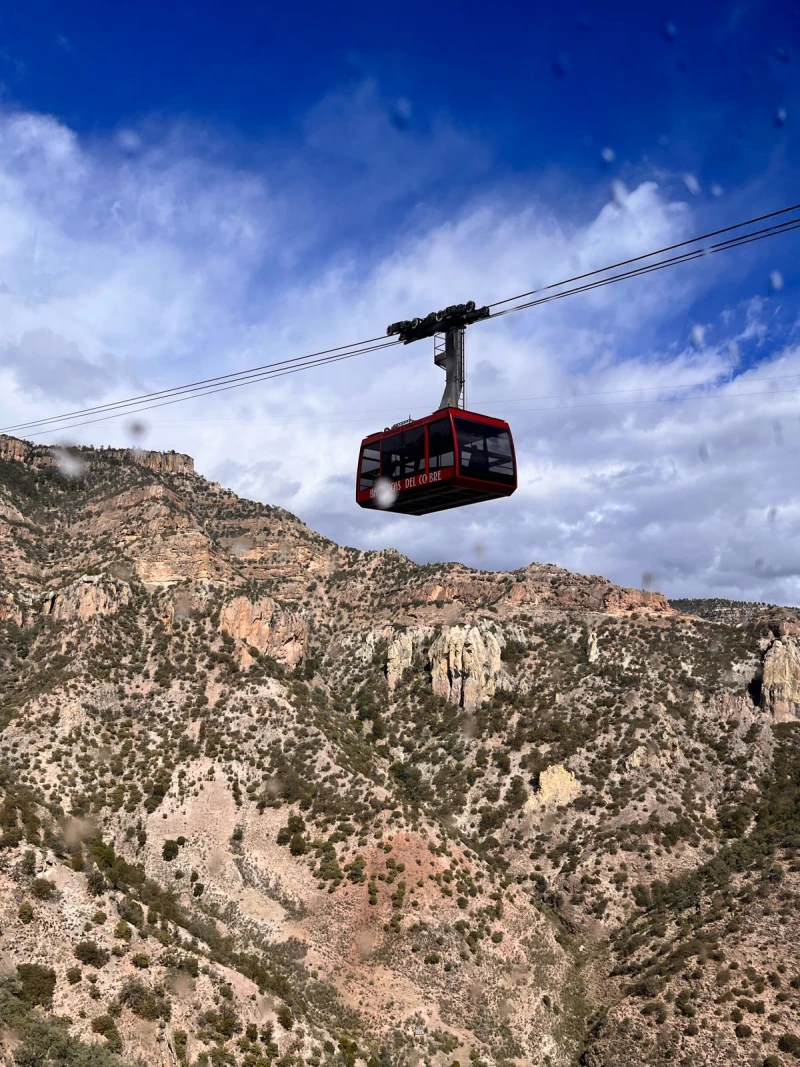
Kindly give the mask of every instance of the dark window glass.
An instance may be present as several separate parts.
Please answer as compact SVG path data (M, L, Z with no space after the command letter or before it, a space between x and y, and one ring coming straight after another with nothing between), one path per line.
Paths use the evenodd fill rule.
M513 484L515 480L513 457L510 434L505 430L459 418L455 419L459 451L460 473L465 476L508 484Z
M397 433L383 439L381 446L382 464L382 476L391 480L400 479L403 459L402 440L402 433Z
M429 424L428 430L429 434L429 470L433 471L454 466L454 456L452 430L449 418Z
M416 427L384 438L381 449L383 459L382 472L384 477L395 480L425 471L424 427Z
M407 430L403 432L402 463L402 475L408 477L425 471L425 456L424 427L420 426Z
M362 450L360 470L359 489L363 490L372 488L380 475L380 456L379 443L365 446Z

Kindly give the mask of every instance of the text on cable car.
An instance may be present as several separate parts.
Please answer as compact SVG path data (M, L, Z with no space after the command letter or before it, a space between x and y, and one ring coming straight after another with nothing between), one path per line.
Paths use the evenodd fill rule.
M450 467L397 480L391 482L391 490L396 493L430 485L452 476L455 468ZM371 499L376 497L380 491L376 486L370 490L369 495Z

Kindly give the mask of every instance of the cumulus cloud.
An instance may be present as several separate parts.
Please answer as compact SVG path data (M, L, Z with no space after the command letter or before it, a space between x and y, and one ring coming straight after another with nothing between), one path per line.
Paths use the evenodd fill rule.
M647 179L620 185L594 209L528 183L510 188L484 180L479 192L440 212L425 195L460 157L482 174L490 161L487 149L439 118L398 126L372 83L351 94L334 94L308 117L302 146L261 169L235 165L194 130L145 128L121 131L106 144L82 145L65 126L39 114L0 114L0 412L4 426L76 406L206 377L382 333L387 323L465 299L491 301L680 240L698 229L692 207ZM703 293L725 289L723 256L471 327L468 338L469 406L509 418L516 434L521 489L509 500L422 518L361 512L353 501L357 447L362 435L435 406L443 385L428 342L358 357L350 362L147 413L147 445L193 453L199 470L248 496L287 507L330 537L371 549L394 545L418 560L455 559L484 567L515 567L540 559L638 586L645 576L671 595L720 595L800 602L800 555L797 550L800 424L795 414L800 348L777 335L765 298L696 305ZM125 421L74 428L71 440L99 444L125 441ZM359 213L362 237L331 249L327 242ZM368 243L369 223L395 211L398 223Z

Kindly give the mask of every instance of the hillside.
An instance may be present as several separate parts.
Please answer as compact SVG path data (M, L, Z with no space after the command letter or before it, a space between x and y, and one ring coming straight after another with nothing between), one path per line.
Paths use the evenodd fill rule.
M0 955L0 1057L4 1063L104 1065L452 1065L784 1064L800 1063L800 729L800 611L763 605L681 602L540 564L498 574L451 564L416 565L393 550L369 553L334 545L282 509L249 502L196 474L189 456L81 448L68 454L0 436Z

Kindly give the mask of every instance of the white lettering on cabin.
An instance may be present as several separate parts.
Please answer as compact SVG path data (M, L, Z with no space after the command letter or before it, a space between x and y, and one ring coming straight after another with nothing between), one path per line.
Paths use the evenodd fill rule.
M391 482L391 490L396 493L435 483L442 480L442 470L438 470ZM369 493L370 499L374 499L379 491L374 486Z

